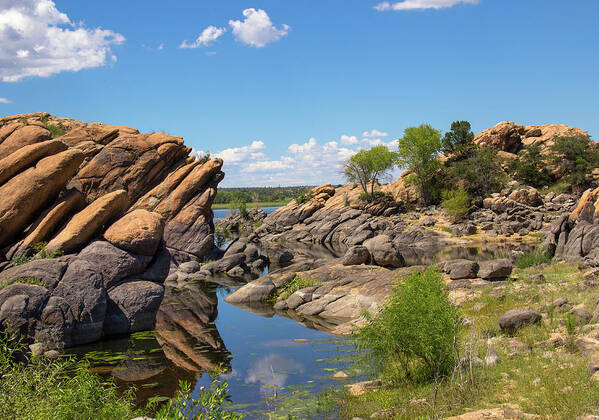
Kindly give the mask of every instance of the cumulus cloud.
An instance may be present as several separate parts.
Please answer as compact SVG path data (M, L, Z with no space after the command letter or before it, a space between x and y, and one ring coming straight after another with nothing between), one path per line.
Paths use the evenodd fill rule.
M294 372L303 373L304 370L302 365L293 360L285 358L277 354L269 354L269 355L256 361L249 367L245 381L246 384L250 384L259 383L263 393L272 395L278 388L282 388L286 383L290 372Z
M340 140L341 144L345 145L349 145L358 144L359 142L357 137L356 136L342 135L340 138Z
M343 163L359 150L368 149L373 146L385 145L391 150L397 150L397 141L385 141L379 138L363 137L345 134L336 141L321 142L313 136L304 142L294 143L288 146L284 153L277 157L270 154L264 142L257 140L248 145L234 148L228 148L213 155L223 159L226 176L222 184L224 186L266 186L289 185L315 185L328 182L335 184L344 182L342 167ZM361 133L375 134L389 136L384 131L372 130ZM192 156L202 156L204 152L193 150Z
M45 77L65 71L76 71L105 65L107 61L114 62L116 58L111 51L111 46L121 44L126 40L122 35L113 31L98 28L88 29L81 24L74 24L65 13L59 11L52 0L1 0L0 5L0 78L5 82L15 82L29 76Z
M264 158L264 154L259 151L266 149L265 144L261 141L255 141L252 142L249 146L245 146L236 148L229 148L222 151L216 154L215 157L220 157L226 162L234 164L247 161L251 159L255 160Z
M382 2L373 7L377 10L384 11L393 10L397 11L402 10L412 10L435 9L449 8L459 4L478 4L480 0L406 0L394 3L388 2Z
M0 97L0 103L4 104L8 104L12 103L12 101L6 98Z
M365 131L362 133L362 137L369 138L375 138L386 137L390 135L386 132L384 132L374 129L370 131Z
M288 25L284 24L279 28L274 26L269 16L264 10L260 9L248 8L243 11L243 15L245 16L245 20L241 21L237 20L230 20L228 24L232 27L232 32L236 39L244 44L253 46L259 48L263 47L270 43L275 42L287 35L290 29Z
M216 27L211 25L204 29L198 37L193 43L189 43L185 40L180 44L179 48L185 49L186 48L197 48L210 45L225 33L227 30L226 28L222 28Z

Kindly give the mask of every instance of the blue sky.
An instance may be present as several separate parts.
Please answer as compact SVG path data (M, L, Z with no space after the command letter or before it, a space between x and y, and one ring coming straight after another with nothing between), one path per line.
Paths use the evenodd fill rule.
M337 165L359 148L399 138L406 127L426 122L445 131L453 120L468 119L477 132L506 119L525 124L562 123L585 129L596 139L599 134L599 32L595 29L599 13L598 0L415 0L383 2L378 0L274 1L205 0L166 2L162 1L0 0L0 115L42 111L83 120L135 126L143 131L163 131L183 137L189 146L223 156L227 177L222 186L309 184L342 181Z

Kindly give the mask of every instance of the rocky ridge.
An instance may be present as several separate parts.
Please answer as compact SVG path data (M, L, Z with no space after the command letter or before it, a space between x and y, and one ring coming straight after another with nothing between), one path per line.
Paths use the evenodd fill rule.
M213 158L204 164L189 156L190 149L184 145L182 138L160 133L142 133L131 127L82 122L41 113L0 118L0 327L17 331L32 341L41 342L48 347L68 347L92 342L105 337L153 328L156 313L164 295L164 282L171 265L202 257L213 248L214 232L211 206L219 182L223 179L222 160Z

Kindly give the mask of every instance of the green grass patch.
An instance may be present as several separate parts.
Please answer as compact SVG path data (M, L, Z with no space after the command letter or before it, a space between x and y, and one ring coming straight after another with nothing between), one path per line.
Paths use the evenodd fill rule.
M306 278L297 276L292 280L287 282L277 289L275 293L267 300L272 303L273 303L279 300L285 300L289 298L295 292L304 288L315 286L318 285L316 281L310 278Z
M11 263L15 266L26 264L36 258L42 259L46 259L57 258L64 255L64 251L60 250L54 251L49 251L47 248L47 242L40 242L33 246L33 250L36 255L29 255L25 253L15 255L11 261Z
M536 248L527 252L516 260L515 263L516 267L522 269L543 264L549 264L552 262L552 258L544 251L540 248Z
M1 290L6 287L15 284L21 284L36 285L44 287L46 287L46 285L42 282L35 278L29 277L25 277L27 278L18 278L3 282L0 283L0 290Z

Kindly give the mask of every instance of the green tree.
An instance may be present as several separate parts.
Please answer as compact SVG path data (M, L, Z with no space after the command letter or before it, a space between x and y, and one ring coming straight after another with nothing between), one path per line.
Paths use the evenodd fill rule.
M459 185L463 186L471 198L483 198L501 190L507 182L507 178L502 168L502 160L494 149L486 146L473 146L469 156L463 160L450 163L448 170L448 178L449 182L452 186Z
M437 175L442 165L438 159L437 159L442 149L441 135L440 131L427 124L424 124L417 127L409 127L404 132L404 136L398 140L399 145L398 152L398 160L400 165L409 169L413 175L407 180L418 186L423 204L430 204L439 198L438 180Z
M442 152L447 155L452 155L453 160L460 160L467 156L473 143L474 138L474 134L471 129L471 124L467 121L454 121L451 125L451 130L446 133L445 134L442 140Z
M386 146L382 145L373 147L369 150L361 150L348 159L344 165L344 172L345 176L349 181L360 185L365 193L369 194L372 201L375 197L374 187L377 181L388 176L391 170L395 165L397 154L388 150Z
M560 137L556 139L551 149L554 154L552 161L553 164L563 169L564 173L564 179L573 186L578 187L585 187L589 185L591 181L589 175L593 169L599 167L599 151L592 147L592 144L586 137Z
M510 170L516 177L528 185L530 185L538 188L551 184L551 175L546 158L542 155L540 147L536 146L531 146L518 153L519 158L511 163Z

